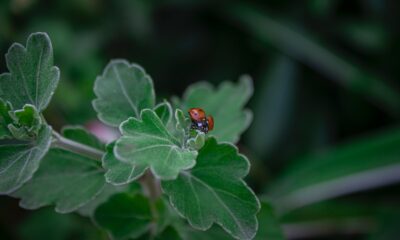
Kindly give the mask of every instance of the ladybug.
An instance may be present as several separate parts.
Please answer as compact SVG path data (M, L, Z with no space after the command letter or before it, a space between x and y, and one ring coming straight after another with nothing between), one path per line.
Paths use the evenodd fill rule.
M204 110L200 108L190 108L188 112L192 123L191 124L191 129L199 130L205 133L209 133L207 132L213 130L214 126L214 120L212 116L211 115L207 116Z

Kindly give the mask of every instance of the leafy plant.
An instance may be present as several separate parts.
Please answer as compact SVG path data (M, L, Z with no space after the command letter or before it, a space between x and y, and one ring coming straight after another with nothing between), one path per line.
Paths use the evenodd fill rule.
M30 36L25 47L19 44L13 44L6 55L7 66L10 72L0 75L0 193L19 198L21 207L33 209L48 205L55 205L55 211L61 213L77 212L91 218L115 239L138 238L155 238L182 239L190 228L199 236L212 236L212 230L207 231L215 223L235 239L253 239L258 231L258 222L274 222L266 211L270 211L268 204L263 204L264 213L258 216L261 206L256 196L243 180L248 173L250 165L246 157L239 153L234 143L238 141L241 133L248 127L252 116L250 111L242 109L252 94L252 81L246 75L238 83L224 82L217 89L206 83L200 83L189 87L182 99L174 101L174 108L167 100L156 105L152 79L141 67L123 60L113 60L106 67L103 74L96 79L94 90L96 97L93 101L99 120L112 127L118 127L121 135L117 140L105 145L82 127L65 127L60 135L47 122L43 114L50 101L60 78L59 69L53 65L52 45L46 33L35 33ZM190 121L184 112L191 107L203 107L206 112L215 116L215 130L206 135L190 129Z

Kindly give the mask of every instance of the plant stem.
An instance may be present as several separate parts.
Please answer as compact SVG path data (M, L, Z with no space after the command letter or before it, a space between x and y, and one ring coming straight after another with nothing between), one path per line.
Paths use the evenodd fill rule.
M54 140L52 144L52 146L76 153L96 160L101 161L102 157L104 154L104 152L100 150L94 148L66 138L62 136L58 133L54 131L52 133Z

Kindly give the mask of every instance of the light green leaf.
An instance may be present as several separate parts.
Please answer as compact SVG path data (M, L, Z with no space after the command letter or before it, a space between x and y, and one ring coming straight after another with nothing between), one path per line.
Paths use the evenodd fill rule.
M34 105L26 104L23 108L10 113L10 116L14 119L14 123L8 125L8 128L14 138L21 140L28 140L36 136L38 132L42 125L42 121L40 116Z
M278 221L273 212L272 208L269 204L262 202L260 211L257 215L259 225L257 233L253 240L281 240L285 239L280 225ZM206 240L211 239L226 240L230 240L235 239L227 233L223 231L223 229L216 225L212 226L211 228L206 231L199 231L192 228L188 226L181 226L177 225L179 233L184 236L183 239L192 240Z
M104 171L101 167L99 162L87 157L61 149L51 149L42 161L39 169L35 174L32 179L13 194L14 197L21 198L20 205L25 208L30 209L36 209L48 205L54 204L56 212L64 213L71 212L81 207L95 198L103 189L105 185L104 175ZM70 133L77 140L90 138L90 136L85 136L75 137L82 133L82 129L76 129L77 134Z
M32 140L37 136L39 131L42 126L42 121L40 116L34 105L27 104L21 109L13 111L11 104L0 99L0 138L13 138L19 140L24 140L28 141Z
M396 128L383 133L377 134L364 139L358 140L339 146L332 150L302 159L300 159L279 177L268 195L273 196L275 205L279 207L281 211L288 211L317 202L361 191L389 185L400 182L400 129Z
M60 73L58 68L53 65L53 51L50 39L46 33L36 33L30 35L27 41L26 48L20 44L16 43L13 44L6 55L7 66L10 72L0 75L0 97L10 102L15 109L20 109L26 104L30 104L35 106L39 112L42 112L47 106L58 84Z
M169 127L170 122L171 123L173 112L171 105L166 101L162 103L161 103L156 106L155 106L154 110L159 118L160 118L164 125L164 126Z
M176 180L162 182L162 187L164 191L169 197L171 203L174 207L182 216L186 218L193 227L200 230L206 230L210 228L214 222L220 226L234 237L238 239L252 239L256 233L257 229L257 223L256 214L261 207L255 195L242 179L249 172L249 161L242 155L238 154L236 147L230 144L218 144L214 138L209 138L202 149L200 149L196 166L189 171L181 172Z
M146 169L146 167L142 166L135 166L121 161L116 158L113 152L114 144L113 142L107 146L107 151L102 160L104 169L108 170L105 175L106 181L114 185L121 185L129 183L133 181L142 176Z
M185 115L181 109L176 109L175 114L175 127L172 131L174 136L175 136L179 139L181 139L181 144L184 145L184 140L189 136L190 120L189 118L185 117Z
M111 126L117 127L122 122L131 117L139 117L140 111L146 108L153 108L155 101L155 95L153 87L153 83L150 77L143 68L135 64L131 64L124 60L112 60L106 67L102 76L97 77L95 82L94 91L97 97L93 102L93 106L98 114L98 118L103 122Z
M146 109L141 112L141 120L134 118L130 118L121 124L120 129L123 136L117 140L114 150L117 158L134 166L147 169L149 167L155 176L162 179L175 179L180 171L194 167L197 152L186 149L181 146L178 140L168 131L154 111L149 109Z
M38 168L41 160L48 150L51 142L51 127L43 125L39 132L38 136L34 140L28 141L20 141L4 145L0 144L0 194L7 194L19 188L24 183L29 180Z
M95 220L98 225L110 232L110 233L114 239L119 239L136 238L147 232L150 228L152 217L150 209L150 205L148 199L141 195L137 194L133 196L125 193L121 193L111 197L108 201L97 208L94 215Z
M215 124L214 130L209 132L209 135L215 136L220 142L237 142L239 139L241 134L247 129L251 122L252 118L252 114L250 110L243 110L243 108L253 93L253 84L249 76L242 76L237 84L233 84L232 82L223 82L217 89L205 82L198 83L190 86L184 93L182 101L183 102L182 109L188 110L186 109L197 107L204 109L207 115L213 115Z
M205 133L201 132L197 132L197 135L193 138L188 139L187 144L190 148L197 150L201 149L204 146L206 138Z

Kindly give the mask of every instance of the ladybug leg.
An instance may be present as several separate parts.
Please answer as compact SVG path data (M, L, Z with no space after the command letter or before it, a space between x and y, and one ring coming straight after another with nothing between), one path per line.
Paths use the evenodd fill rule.
M205 133L208 133L208 124L206 119L203 119L201 122L201 131Z
M191 124L190 128L195 130L198 129L197 123L194 121L192 121Z

